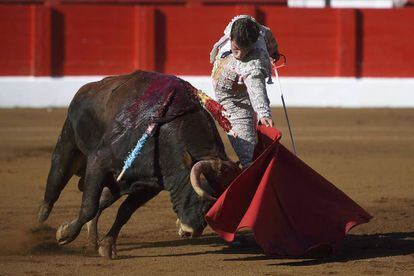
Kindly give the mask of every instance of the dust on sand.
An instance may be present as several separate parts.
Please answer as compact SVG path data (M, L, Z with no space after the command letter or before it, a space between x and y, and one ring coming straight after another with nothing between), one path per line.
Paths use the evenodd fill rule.
M58 246L55 239L55 235L56 229L51 227L47 225L37 225L26 229L22 226L19 230L18 228L13 229L13 232L7 234L7 236L3 236L3 239L1 243L0 255L17 254L36 254L44 252L45 253L53 253L59 251L63 248Z
M371 222L353 229L344 241L341 251L336 255L320 258L269 258L264 256L249 233L245 233L240 243L228 245L207 228L202 238L191 240L179 239L174 225L175 219L167 193L163 192L151 202L139 209L120 234L118 250L119 259L114 261L103 260L96 255L85 250L86 234L82 233L72 244L60 247L55 243L55 230L60 224L77 216L81 198L75 178L67 185L47 222L48 226L38 226L35 221L38 205L43 193L50 162L50 156L64 120L66 110L18 109L0 110L0 275L45 274L71 275L76 274L100 275L113 274L150 274L166 275L177 274L274 275L309 274L367 275L374 274L414 275L414 109L290 109L289 113L300 157L351 197L375 217ZM101 235L109 228L115 216L119 202L103 214L100 226ZM278 128L286 135L281 142L290 147L282 110L274 108L273 113ZM230 149L230 156L235 157Z

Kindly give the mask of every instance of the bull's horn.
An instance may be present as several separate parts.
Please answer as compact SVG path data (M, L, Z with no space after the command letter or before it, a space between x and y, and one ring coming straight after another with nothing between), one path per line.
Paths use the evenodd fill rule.
M202 200L209 200L214 201L217 199L206 192L201 188L201 179L200 181L201 174L206 172L211 169L211 165L210 160L203 160L198 162L192 167L190 175L190 181L192 186L194 190L197 194Z

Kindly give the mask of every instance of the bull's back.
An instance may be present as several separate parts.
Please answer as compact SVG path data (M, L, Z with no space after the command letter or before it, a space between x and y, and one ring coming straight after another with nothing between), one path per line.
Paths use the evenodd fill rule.
M73 129L76 143L79 149L85 154L95 150L99 145L105 133L110 126L113 119L125 103L131 99L137 97L145 91L146 84L144 80L140 80L138 74L135 72L131 74L108 77L96 82L89 83L80 88L74 97L68 109L68 118Z

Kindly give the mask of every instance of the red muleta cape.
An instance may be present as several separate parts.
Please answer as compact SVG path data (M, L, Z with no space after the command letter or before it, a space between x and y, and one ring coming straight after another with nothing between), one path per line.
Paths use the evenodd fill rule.
M225 240L229 242L233 241L236 233L239 229L248 228L252 230L257 243L264 251L265 255L292 256L302 256L310 252L321 250L334 252L346 234L352 227L368 221L373 217L341 191L280 144L281 133L273 128L258 126L258 144L255 150L256 161L236 178L215 203L206 215L206 220L215 232Z

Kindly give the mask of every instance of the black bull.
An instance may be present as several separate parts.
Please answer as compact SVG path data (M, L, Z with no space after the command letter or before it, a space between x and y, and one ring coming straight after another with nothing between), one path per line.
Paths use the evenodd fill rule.
M185 81L175 77L149 72L138 71L131 74L106 78L100 81L85 85L76 94L69 107L67 117L53 153L43 201L38 214L38 222L43 223L48 217L61 192L74 173L80 177L78 186L83 192L82 201L78 217L71 222L62 224L57 231L56 237L60 245L68 243L77 237L83 225L91 221L90 241L97 247L97 238L96 223L100 213L123 195L128 195L119 208L114 224L99 244L99 254L108 257L114 257L116 240L121 228L125 224L136 209L165 189L169 192L181 236L197 236L201 234L206 225L204 215L211 206L213 201L202 199L218 196L239 172L238 166L227 158L223 145L214 122L194 96L195 89ZM144 146L141 153L119 183L115 179L122 169L124 159L151 122L156 122L159 126L154 134ZM153 117L165 102L165 94L174 92L163 116Z

